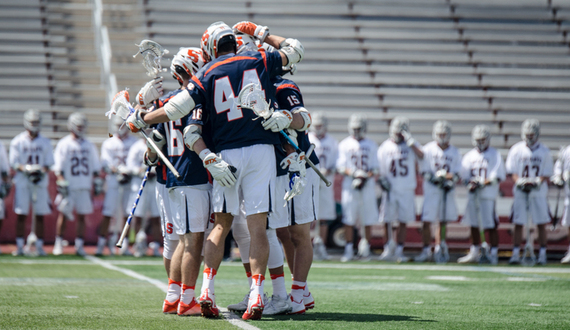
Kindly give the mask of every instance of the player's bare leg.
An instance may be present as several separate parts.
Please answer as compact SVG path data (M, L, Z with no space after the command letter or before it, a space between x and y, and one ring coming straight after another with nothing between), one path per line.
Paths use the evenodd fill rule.
M291 300L293 305L294 305L291 313L297 314L301 314L305 312L304 295L310 296L307 286L307 280L313 258L313 254L310 233L310 227L311 223L305 223L288 227L295 250L293 281L291 292ZM294 307L298 304L297 308Z
M254 214L246 216L248 229L250 234L250 250L249 257L252 273L252 283L248 305L248 309L242 314L242 319L260 319L263 311L263 301L265 273L269 256L269 243L266 230L267 222L267 212Z
M84 247L85 225L85 215L79 213L76 217L76 231L75 246L75 250L77 255L84 256L85 254Z
M540 224L542 225L537 225L538 233L538 240L540 247L539 253L537 261L538 264L543 264L543 265L547 263L546 251L547 241L546 229L545 224Z
M61 255L62 253L62 240L63 242L62 236L65 231L66 227L66 222L67 222L63 213L60 213L56 221L56 234L53 252L54 255Z
M25 222L27 218L27 215L19 215L21 214L17 215L16 232L16 243L17 249L15 252L16 255L24 255L24 250L25 241L24 237L25 233Z
M325 247L327 245L328 235L328 221L324 220L320 220L318 221L320 236Z
M282 244L284 250L286 261L290 270L291 274L293 274L294 268L294 264L295 248L291 240L291 235L287 227L276 229L277 236Z
M513 247L512 256L510 260L509 259L509 263L516 264L520 262L520 246L522 242L522 236L523 226L518 224L515 224L514 230L513 241Z
M181 269L184 250L184 245L181 238L170 260L164 257L164 263L169 280L167 294L163 304L163 313L168 314L177 314L182 287L182 273Z
M178 315L196 316L201 314L201 309L195 298L195 287L201 263L201 253L203 245L204 235L203 231L196 233L189 233L179 237L181 240L179 244L183 246L183 254L181 266L182 272L181 270L182 286L179 306L178 309Z
M397 235L397 241L398 245L396 248L395 256L397 261L400 262L404 262L408 261L408 258L403 255L403 250L407 234L407 227L406 223L402 222L400 222Z

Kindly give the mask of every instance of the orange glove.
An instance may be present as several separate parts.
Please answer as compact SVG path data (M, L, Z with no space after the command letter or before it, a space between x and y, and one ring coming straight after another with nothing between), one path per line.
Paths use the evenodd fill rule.
M249 35L257 39L262 43L266 40L265 39L269 34L269 30L267 26L258 25L252 22L246 21L236 23L233 27L234 33L241 33Z

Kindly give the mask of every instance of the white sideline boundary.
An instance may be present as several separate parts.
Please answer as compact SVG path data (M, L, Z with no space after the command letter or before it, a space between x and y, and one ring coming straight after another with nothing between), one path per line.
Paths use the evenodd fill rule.
M153 285L165 293L167 292L168 286L167 284L155 279L150 278L134 271L116 266L99 258L90 255L84 257L93 263L101 266L107 269L117 271L134 278L143 281L145 281ZM218 307L224 319L233 325L241 329L248 330L260 330L260 329L240 319L238 316L224 308Z

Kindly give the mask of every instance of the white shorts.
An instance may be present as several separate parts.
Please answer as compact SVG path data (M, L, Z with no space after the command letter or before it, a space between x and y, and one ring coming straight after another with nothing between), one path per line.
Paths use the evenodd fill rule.
M306 185L302 194L293 197L289 203L289 225L302 224L308 223L318 219L319 199L319 177L313 169L309 168L306 173ZM376 219L377 215L373 218Z
M130 189L124 185L121 187L117 186L107 186L104 199L102 211L103 216L113 217L118 215L119 209L123 210L127 210L127 216L130 212L129 207L132 207L132 204L129 205L130 197Z
M424 222L433 222L445 220L447 222L456 221L458 217L457 207L455 201L455 189L451 190L447 193L445 213L443 209L443 190L439 189L428 191L429 192L424 191L424 203L423 203L421 220Z
M133 216L138 217L143 217L147 215L154 218L160 216L159 210L157 206L156 199L156 191L155 193L156 180L147 180L146 184L140 197L139 202ZM130 213L132 206L136 199L142 180L133 179L132 182L130 194L129 205L126 209L127 214Z
M480 205L480 212L482 223L482 227L485 229L493 229L497 228L499 222L495 210L495 200L491 199L480 199L479 203ZM473 194L468 194L468 200L465 212L462 219L462 224L475 228L479 228L479 223L476 205L476 201Z
M326 187L325 183L320 180L319 188L320 186L319 193L319 211L318 215L320 220L335 220L337 216L336 211L336 203L334 197L334 191L333 187ZM334 181L334 176L327 177L331 183Z
M242 198L245 202L245 206L246 215L250 215L267 212L272 212L275 199L275 190L276 165L274 149L274 145L254 145L246 147L226 150L221 152L222 159L236 168L237 181L235 185L231 187L222 187L214 180L213 193L213 202L214 212L219 213L230 213L235 216L239 213L239 209Z
M70 190L67 198L71 206L71 211L75 210L76 213L82 215L87 215L93 213L93 207L91 195L91 191L86 189L80 189L76 190Z
M415 191L412 189L402 191L398 191L393 189L388 193L384 191L382 194L382 202L380 206L380 223L389 223L397 221L403 223L408 223L416 221L415 204Z
M174 226L174 232L179 235L183 235L191 232L193 233L204 232L208 225L211 213L211 184L204 184L195 186L183 186L170 188L168 192L170 199L170 203Z
M162 236L167 240L179 240L179 236L174 232L174 227L172 213L171 211L170 198L168 194L168 190L164 184L157 183L155 190L155 197L161 220L161 226Z
M5 217L5 204L3 199L0 199L0 220L3 220Z
M540 196L538 197L529 197L529 207L531 219L533 224L538 225L549 223L551 220L549 209L546 198ZM511 221L518 225L527 225L527 206L525 193L515 190L514 194L512 210L511 211Z
M378 210L375 191L375 185L374 180L367 180L364 186L361 190L356 190L351 187L352 182L352 178L348 177L344 177L341 197L342 213L342 223L346 225L354 226L359 218L361 224L367 226L373 225L378 223Z
M569 213L570 198L567 195L564 199L564 207L562 216L560 220L560 224L563 226L568 227L570 227L570 218L568 213Z
M33 186L30 182L26 182L15 185L14 212L19 215L28 215L32 198L31 193ZM51 214L52 210L51 206L51 202L49 196L47 187L35 186L37 199L34 205L34 210L35 214L41 216Z
M276 177L275 182L275 201L274 206L272 211L268 217L268 227L275 229L281 228L289 226L289 210L288 203L285 202L284 197L288 190L289 179L289 175L284 175ZM244 220L245 222L245 215Z

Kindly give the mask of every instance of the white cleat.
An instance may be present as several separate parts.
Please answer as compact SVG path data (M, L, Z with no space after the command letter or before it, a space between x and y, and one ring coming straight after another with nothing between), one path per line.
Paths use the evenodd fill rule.
M459 258L457 262L460 263L478 263L480 259L479 250L480 249L472 246L471 245L469 253L467 255L460 258Z
M249 298L249 293L247 293L242 301L236 304L232 304L227 306L227 309L234 312L242 312L242 313L246 311L248 306Z
M12 251L12 255L15 256L24 256L24 252L23 249L19 248L17 248L17 250Z
M76 255L81 256L86 256L86 254L83 248L84 247L80 247L76 248Z
M509 264L520 264L520 255L518 254L513 254L511 258L509 260Z
M394 259L399 263L404 263L409 261L409 258L407 257L402 253L395 253L394 255Z
M52 254L57 256L62 254L63 253L62 249L62 245L56 243L54 246L52 253Z
M394 254L396 247L396 245L394 241L390 240L387 244L384 245L384 249L378 260L383 261L393 261L394 259Z
M152 251L152 256L155 257L161 257L162 255L160 252L160 244L156 242L151 242L150 244L149 242L149 247Z
M282 298L278 296L273 295L269 301L264 307L262 315L276 315L288 313L291 309L291 303L290 305L291 300L287 298Z
M340 261L343 262L347 262L352 260L353 258L353 251L345 251L344 255L341 257Z
M570 263L570 249L566 254L561 260L562 265L563 264L567 264Z
M537 264L542 265L546 265L547 263L547 257L545 253L543 254L539 254L539 256L537 260Z
M46 256L47 254L43 248L44 247L37 247L36 250L37 255L40 256Z
M366 261L370 260L370 245L366 239L361 239L358 246L358 251L357 255L361 261Z
M431 249L427 250L427 252L424 248L424 250L422 250L421 254L417 256L414 258L414 262L424 262L431 261L433 255L432 254Z
M498 255L495 254L494 256L493 253L490 257L491 266L492 265L497 265L498 263Z

